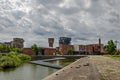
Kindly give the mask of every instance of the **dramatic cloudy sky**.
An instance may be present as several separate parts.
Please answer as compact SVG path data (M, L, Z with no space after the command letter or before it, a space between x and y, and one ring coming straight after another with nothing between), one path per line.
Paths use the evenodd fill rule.
M119 32L120 34L120 0L0 0L0 41L2 42L6 41L10 41L15 37L25 38L25 46L28 47L32 44L36 43L41 46L48 46L48 43L47 38L50 37L54 37L55 39L55 46L59 45L58 44L58 39L60 36L64 36L71 37L72 39L72 44L80 44L97 43L98 37L102 37L102 42L105 43L110 39L116 40L120 41L120 37Z

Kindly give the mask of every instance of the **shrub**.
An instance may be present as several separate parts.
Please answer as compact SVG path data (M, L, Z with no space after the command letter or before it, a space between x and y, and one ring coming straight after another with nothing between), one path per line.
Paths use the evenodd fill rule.
M73 53L73 52L72 48L68 48L67 50L67 54L70 55L74 54Z
M115 55L120 55L120 52L115 52Z
M2 54L0 54L0 59L2 56Z
M17 56L21 59L22 62L27 62L31 60L31 57L25 54L21 54Z
M22 63L21 59L17 56L14 55L10 58L14 59L15 64L14 64L16 67L20 65L21 63L22 65Z
M5 55L11 57L14 55L15 56L19 55L15 52L12 51L8 53Z
M31 60L31 57L27 55L23 54L19 54L19 55L15 52L11 52L5 55L4 56L0 55L0 69L8 68L12 67L16 67L20 65L25 62L27 62Z
M13 58L6 56L2 56L4 57L0 58L0 67L3 68L11 67L15 67L15 62Z

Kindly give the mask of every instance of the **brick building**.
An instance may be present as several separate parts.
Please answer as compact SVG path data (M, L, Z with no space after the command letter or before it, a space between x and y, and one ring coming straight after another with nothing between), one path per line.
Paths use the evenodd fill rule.
M49 47L53 47L54 39L55 38L48 38Z
M40 47L40 51L41 49L40 53L37 54L39 55L55 55L56 49L57 48L48 48ZM30 48L23 48L23 53L25 54L32 55L36 55L35 51L34 51Z
M67 50L70 48L71 49L73 49L73 45L71 45L71 38L67 37L60 37L59 40L59 50L61 55L67 54Z
M104 49L104 45L102 44L101 43L101 39L99 39L97 44L93 44L83 45L79 45L79 49L78 52L84 54L98 54L102 53Z
M86 54L100 54L102 52L103 49L102 48L103 48L103 44L99 45L99 44L89 44L89 45L85 45L85 52L86 52ZM102 47L102 48L101 47Z
M23 53L29 55L36 55L35 51L34 51L30 48L23 48Z
M73 45L71 45L59 44L59 50L61 54L62 55L67 54L67 50L70 49L74 50Z
M56 49L57 48L44 48L44 55L55 55Z
M75 52L77 52L77 54L99 54L104 51L103 46L105 45L101 44L101 39L98 40L98 43L94 44L80 45L71 45L71 38L65 37L60 37L59 40L59 47L55 48L53 48L54 38L48 38L49 46L50 47L40 47L41 53L38 55L55 55L56 51L59 51L61 55L63 55L67 54L67 50L70 49L71 49ZM37 54L33 53L33 51L29 49L24 49L24 51L23 52L31 55L35 55Z
M13 38L13 41L8 42L0 43L1 44L4 46L8 46L12 48L23 48L24 46L24 39L22 38Z

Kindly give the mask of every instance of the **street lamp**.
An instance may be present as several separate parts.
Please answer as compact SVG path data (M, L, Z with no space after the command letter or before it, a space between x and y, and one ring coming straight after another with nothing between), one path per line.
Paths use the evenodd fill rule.
M116 40L115 42L116 48L117 51L117 43L118 43L120 42Z

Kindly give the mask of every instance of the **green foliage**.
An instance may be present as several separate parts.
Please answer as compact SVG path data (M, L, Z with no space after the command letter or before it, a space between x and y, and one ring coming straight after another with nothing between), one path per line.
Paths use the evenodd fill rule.
M110 42L109 40L106 46L106 50L108 54L113 54L114 51L115 53L116 47L116 46L113 41L114 40L110 40Z
M33 51L34 50L36 53L36 55L38 55L39 49L37 45L35 44L34 43L31 47Z
M11 47L7 45L8 46L4 46L4 51L5 49L8 53L9 51L10 53Z
M8 53L5 55L10 57L14 56L17 56L18 54L16 52L12 51Z
M109 55L103 55L105 56L117 59L120 59L120 54L118 55L111 55L107 54Z
M3 68L11 67L15 67L15 62L13 58L7 56L3 56L0 60L0 67Z
M2 54L0 57L1 57L0 60L0 69L8 68L12 67L16 67L20 65L25 62L27 62L31 60L31 57L27 55L23 54L18 54L15 52L9 52L11 53L7 53L7 54L3 56Z
M22 62L27 62L31 60L31 57L25 54L21 54L17 56L21 59Z
M2 54L0 54L0 59L2 56Z
M56 55L60 55L60 51L58 50L56 50L55 53Z
M118 59L120 59L120 55L114 55L111 57Z
M0 44L0 51L3 52L9 52L13 51L19 53L23 52L22 51L22 49L20 48L12 48L11 46L7 45Z
M73 53L73 49L72 48L68 48L67 51L67 52L68 55L72 55Z
M3 49L3 45L1 43L0 46L0 51Z
M115 52L115 55L120 55L120 52Z
M11 48L10 52L11 51L19 53L23 51L22 50L21 48Z

